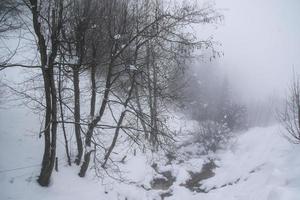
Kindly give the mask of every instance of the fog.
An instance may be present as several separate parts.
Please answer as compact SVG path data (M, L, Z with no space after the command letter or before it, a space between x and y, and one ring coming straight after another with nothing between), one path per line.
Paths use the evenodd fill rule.
M215 2L216 6L224 16L224 21L217 27L213 27L213 34L216 41L220 42L221 46L217 48L225 54L214 60L213 65L226 74L232 85L239 97L246 102L265 99L271 95L277 95L283 97L290 81L292 78L293 71L300 73L300 13L300 1L294 0L217 0ZM211 32L211 29L208 31L204 28L199 28L198 33L204 32Z

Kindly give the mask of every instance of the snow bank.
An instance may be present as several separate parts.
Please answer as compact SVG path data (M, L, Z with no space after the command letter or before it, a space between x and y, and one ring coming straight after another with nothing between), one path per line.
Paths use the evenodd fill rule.
M221 199L232 200L298 200L300 197L300 159L299 154L300 150L300 146L296 146L289 143L281 136L279 126L264 128L254 128L239 136L235 142L227 149L217 154L218 162L215 163L219 166L215 170L216 175L209 179L202 181L202 188L210 192L203 194L193 194L187 193L185 189L177 190L173 196L167 199L182 199L184 193L185 199L192 199L215 200Z
M0 199L35 200L45 199L66 200L88 199L107 200L123 199L132 200L145 200L161 199L160 195L164 192L171 192L173 196L165 197L167 199L180 200L184 199L189 200L271 200L299 200L300 194L300 155L300 146L290 144L280 135L280 126L274 126L266 128L254 128L238 136L226 150L219 151L214 157L218 167L214 170L215 176L201 182L202 186L208 193L195 193L181 185L190 177L190 171L199 172L207 157L191 157L180 162L181 157L166 166L167 159L143 154L137 150L136 157L132 154L127 157L124 164L120 164L120 169L123 173L124 181L122 182L109 177L98 179L91 172L87 178L79 178L77 174L79 170L76 166L67 167L64 157L64 146L58 141L59 172L53 172L53 184L48 188L40 188L35 181L40 169L39 163L42 157L42 141L38 139L39 119L29 111L23 108L14 107L7 110L1 110L0 115L0 143L1 147L0 156ZM156 190L149 190L151 180L159 175L150 165L157 161L160 172L170 171L176 179L168 191ZM189 138L183 134L196 127L197 123L193 121L189 121L177 114L177 118L170 119L173 129L178 129L178 138L179 144ZM197 151L196 147L191 144L189 151Z

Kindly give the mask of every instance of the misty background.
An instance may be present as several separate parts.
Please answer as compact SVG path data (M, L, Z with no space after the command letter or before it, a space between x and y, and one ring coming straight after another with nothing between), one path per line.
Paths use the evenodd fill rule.
M256 0L252 1L248 0L237 1L231 0L217 0L209 2L214 2L219 11L224 14L225 18L218 26L212 26L208 25L195 28L199 37L213 37L217 44L215 50L220 52L220 56L216 56L215 59L208 59L212 57L207 56L199 61L195 61L192 68L192 74L202 81L206 79L210 80L210 85L217 83L220 85L226 80L230 86L230 91L234 101L243 104L247 107L249 126L262 125L268 125L277 121L277 113L283 109L286 96L293 76L300 72L300 40L299 36L300 32L300 16L299 12L300 6L300 2L295 0L282 1L280 0L270 1L272 0L260 1ZM218 94L217 90L211 89L215 86L211 86L210 91L215 91L215 95ZM216 99L213 94L211 99Z
M219 26L215 31L215 38L221 42L224 56L215 61L217 66L226 73L241 96L243 100L248 101L266 98L270 95L277 94L277 95L284 94L293 74L293 70L299 73L300 67L300 40L299 36L300 32L300 12L300 2L296 0L267 0L263 1L255 0L244 0L240 1L228 0L217 0L216 4L219 8L224 9L225 20L223 25Z

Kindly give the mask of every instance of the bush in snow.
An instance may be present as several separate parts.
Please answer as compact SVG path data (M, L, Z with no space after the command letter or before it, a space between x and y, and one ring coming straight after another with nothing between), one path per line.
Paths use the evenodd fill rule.
M293 82L290 88L290 95L286 101L286 105L285 110L281 113L280 114L280 120L287 132L286 137L289 141L296 144L300 144L300 78L299 76L296 78L294 78Z
M194 138L194 142L201 144L203 147L204 151L203 153L207 154L210 152L216 152L221 146L221 145L225 143L230 139L231 135L230 129L224 124L219 123L214 121L203 121L205 122L201 122L198 132L195 134Z

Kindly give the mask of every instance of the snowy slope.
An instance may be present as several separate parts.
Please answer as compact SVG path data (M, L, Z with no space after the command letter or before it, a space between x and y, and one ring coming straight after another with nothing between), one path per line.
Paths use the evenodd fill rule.
M37 185L35 180L39 172L39 165L42 155L42 139L38 139L39 120L32 112L22 106L15 106L0 111L0 199L22 199L26 200L53 199L63 200L70 199L74 200L85 199L105 200L124 199L133 200L150 199L161 199L160 194L167 191L157 190L149 190L151 179L160 175L150 166L155 162L159 163L159 172L170 171L176 179L168 191L173 195L164 199L180 200L184 199L225 200L300 200L300 159L299 155L300 147L288 143L280 134L280 126L275 126L264 128L254 128L238 136L226 150L219 151L216 155L212 155L218 167L214 170L215 176L201 182L201 188L209 193L200 193L192 192L181 185L190 177L189 171L199 171L207 157L193 157L180 162L175 161L170 164L166 164L166 160L159 155L145 155L137 151L137 156L129 155L124 164L120 164L120 168L123 172L123 182L107 177L99 180L90 173L88 177L82 179L77 176L79 169L74 166L68 168L63 155L64 151L62 143L58 147L58 155L60 159L59 172L53 172L53 184L48 188L42 188ZM186 132L187 127L192 126L193 122L181 123L173 119L177 126L181 124L182 128L178 127L182 133ZM189 150L196 149L192 145Z
M184 188L168 199L192 199L215 200L221 199L232 200L300 200L300 157L299 159L300 146L296 146L289 143L281 136L282 129L278 126L264 128L254 128L241 135L230 148L217 154L218 162L215 163L219 166L215 170L216 175L209 179L203 181L202 188L210 192L206 194L199 194L189 195Z

